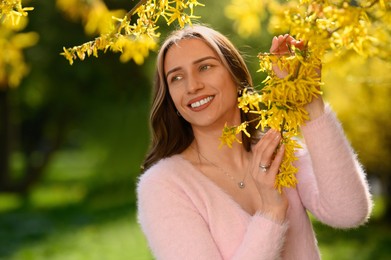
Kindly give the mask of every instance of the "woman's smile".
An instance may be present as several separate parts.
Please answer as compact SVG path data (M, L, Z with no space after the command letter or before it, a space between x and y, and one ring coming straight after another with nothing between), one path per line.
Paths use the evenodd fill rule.
M209 96L201 99L200 98L194 99L190 101L188 106L194 111L198 111L203 109L209 106L210 102L213 100L214 96Z

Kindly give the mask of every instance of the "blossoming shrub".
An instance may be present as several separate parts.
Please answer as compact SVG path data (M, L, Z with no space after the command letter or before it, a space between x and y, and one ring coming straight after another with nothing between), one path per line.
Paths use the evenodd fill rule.
M239 106L244 112L259 114L258 125L263 130L268 127L279 130L283 137L282 141L285 145L285 156L274 186L280 191L284 187L295 187L297 181L295 176L297 169L292 164L296 159L295 150L301 147L294 139L299 133L299 128L309 118L305 107L313 98L322 93L320 88L322 84L318 70L321 66L320 60L332 58L353 51L364 57L373 56L389 59L391 52L391 30L390 23L391 1L385 0L355 0L351 1L341 0L299 0L294 0L281 2L273 0L262 0L270 14L268 29L274 34L288 33L304 42L306 46L303 50L296 49L291 46L284 46L291 50L288 56L278 56L268 53L259 53L260 71L265 71L268 75L264 82L264 88L258 93L247 93L239 98ZM226 126L221 139L224 144L231 145L236 139L231 137L228 133L235 134L245 131L248 121L239 126ZM288 75L284 77L279 77L272 68L277 65L280 70L289 71ZM251 6L253 0L243 0L243 5ZM245 37L249 37L249 33L242 33L243 29L237 31ZM245 26L245 24L236 24L237 29ZM233 0L231 6L237 5L237 1ZM246 21L240 19L235 22L240 23ZM226 10L231 10L230 5ZM247 10L252 14L253 10Z

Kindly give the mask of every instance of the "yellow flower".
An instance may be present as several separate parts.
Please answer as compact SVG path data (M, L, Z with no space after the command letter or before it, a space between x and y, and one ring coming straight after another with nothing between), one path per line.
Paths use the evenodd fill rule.
M235 28L240 35L244 37L248 37L254 35L259 35L261 32L261 23L265 15L265 0L261 1L257 0L232 0L230 4L226 7L224 11L226 16L234 21Z
M140 36L137 40L131 39L126 39L123 37L121 37L122 41L121 53L120 60L122 62L126 62L133 58L134 62L139 65L143 64L144 60L148 55L150 50L154 50L158 47L157 46L156 42L151 38L147 36Z
M7 83L11 87L17 87L20 83L22 79L29 72L29 68L25 62L23 53L23 49L35 45L38 41L38 34L33 32L25 33L15 33L12 28L4 27L0 32L0 82Z
M242 132L247 136L249 137L251 136L247 131L246 129L248 125L248 122L244 122L237 127L236 128L235 135L236 133L236 135Z
M250 111L255 109L258 111L260 110L259 105L261 101L261 95L260 95L257 93L256 92L249 94L247 89L244 89L242 94L238 99L238 107L240 108L246 113Z
M97 31L101 34L94 41L88 42L81 45L65 49L61 54L72 64L74 60L78 58L82 60L91 55L98 56L98 51L106 51L121 52L120 61L125 62L132 60L139 65L143 63L149 52L157 49L156 38L161 37L157 31L158 27L157 23L161 16L170 24L176 21L182 28L187 24L191 24L191 20L198 18L194 13L194 7L204 5L195 0L181 1L183 0L163 1L147 0L129 12L122 18L113 17L116 24L115 28L109 19L114 13L108 10L101 0L93 0L88 2L76 11L84 19L86 31L91 32ZM68 3L64 0L58 0L58 4L64 10L68 11L77 9L74 1ZM132 25L131 22L133 15L138 17Z
M28 15L27 11L31 11L35 8L29 7L22 7L22 5L21 0L4 0L0 1L0 21L3 23L9 20L10 20L13 26L17 26L19 24L21 16L22 17L24 17Z
M237 132L236 128L238 127L227 126L227 124L226 123L223 129L221 137L219 138L221 143L220 142L220 147L224 145L226 145L231 148L232 148L232 146L235 141L240 143L240 141L236 136L236 132Z
M296 140L291 137L284 137L282 142L283 142L285 147L285 151L283 161L280 167L279 172L276 177L275 188L281 193L283 187L295 187L297 183L297 178L296 180L295 174L299 171L292 163L298 159L295 155L295 150L300 149L301 147Z

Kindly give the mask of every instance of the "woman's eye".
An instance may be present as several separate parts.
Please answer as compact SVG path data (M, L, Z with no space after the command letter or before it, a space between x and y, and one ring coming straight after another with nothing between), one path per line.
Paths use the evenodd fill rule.
M200 67L200 71L204 71L210 69L211 67L211 65L203 65Z
M177 81L182 79L182 76L178 75L177 76L173 76L170 81L173 82Z

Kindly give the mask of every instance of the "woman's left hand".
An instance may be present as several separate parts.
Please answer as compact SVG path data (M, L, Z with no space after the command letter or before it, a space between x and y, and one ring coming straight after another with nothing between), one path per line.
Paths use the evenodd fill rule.
M252 148L253 155L250 164L250 169L251 175L256 185L260 198L260 205L257 211L268 216L272 219L281 223L285 221L287 211L289 204L288 200L284 191L281 194L275 187L276 177L279 171L279 168L284 156L284 146L277 149L282 138L280 133L274 130L269 130Z
M277 37L273 37L272 44L270 49L270 53L278 56L289 55L294 55L291 52L291 46L294 46L299 49L304 51L305 45L304 41L299 40L299 41L294 38L290 34L280 35ZM316 119L324 113L324 103L322 98L319 94L316 98L313 98L312 102L304 106L309 114L310 120ZM273 68L274 73L280 78L286 77L290 73L286 70L281 70L276 63L275 65L274 63ZM320 79L321 76L321 66L317 71Z

